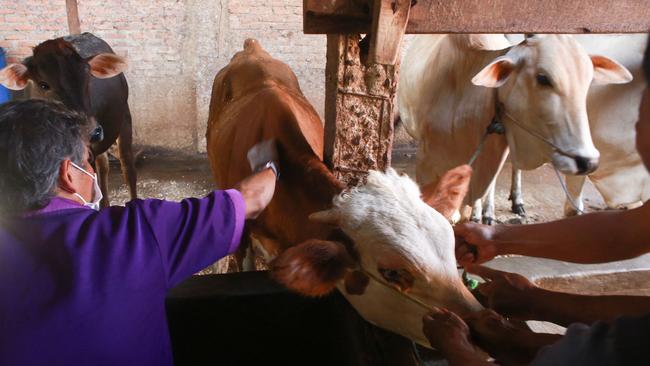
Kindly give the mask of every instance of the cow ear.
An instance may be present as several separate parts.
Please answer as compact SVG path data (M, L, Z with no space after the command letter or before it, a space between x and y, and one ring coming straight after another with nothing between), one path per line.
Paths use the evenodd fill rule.
M437 183L425 186L421 189L422 195L422 199L429 205L448 219L451 219L453 215L461 206L464 198L467 194L472 172L472 168L468 165L461 165L445 173Z
M496 88L501 86L505 83L516 67L514 60L507 56L503 56L494 60L473 77L471 81L474 85L487 87L490 88Z
M594 68L593 83L594 85L617 84L623 84L632 81L633 77L629 70L617 62L604 56L592 55L590 57Z
M87 61L90 66L92 76L103 79L114 77L127 70L128 66L126 59L117 55L108 53L102 53L88 59Z
M21 64L10 64L4 68L0 72L0 83L7 88L13 90L21 90L25 88L29 80L28 75L28 69L25 65Z
M318 240L309 240L286 250L270 264L272 277L289 289L305 295L314 297L326 295L334 289L337 284L345 277L346 273L354 263L348 254L344 245L338 242Z

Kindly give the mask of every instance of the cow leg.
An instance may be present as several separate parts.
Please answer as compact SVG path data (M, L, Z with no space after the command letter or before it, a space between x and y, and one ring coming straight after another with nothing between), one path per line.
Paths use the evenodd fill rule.
M125 181L128 186L131 200L136 199L137 197L137 172L135 166L135 161L132 144L132 122L130 112L127 110L120 132L118 140L119 158L120 160L122 173Z
M584 211L584 206L582 194L586 176L582 175L578 176L566 176L565 179L567 190L571 198L580 211ZM568 199L565 199L564 212L565 216L574 216L580 213L573 207Z
M253 240L256 240L251 238L249 245L247 246L242 259L240 268L245 272L248 271L256 271L256 257L255 252L253 248Z
M252 253L252 240L249 229L245 226L244 230L242 234L240 244L237 250L234 254L235 261L237 265L237 271L239 272L255 270L255 263L254 256ZM252 267L251 264L251 256L252 258Z
M526 215L524 207L524 204L522 192L521 177L522 171L513 167L512 171L511 184L511 189L509 199L512 202L511 211L516 214L520 216L524 216Z
M470 219L473 222L481 222L482 208L482 199L478 198L480 199L475 200L472 206L472 210L471 214Z
M483 208L482 215L482 223L488 225L492 225L495 220L495 187L496 179L490 185L487 192L485 204Z
M110 206L108 187L109 162L107 153L105 151L104 153L97 155L95 159L95 166L97 170L97 174L99 182L101 192L103 196L102 200L100 202L100 207L105 208Z

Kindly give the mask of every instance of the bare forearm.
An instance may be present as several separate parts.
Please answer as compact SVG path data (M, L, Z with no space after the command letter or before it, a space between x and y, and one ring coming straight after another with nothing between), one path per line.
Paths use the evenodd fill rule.
M537 288L531 296L535 300L532 301L534 312L540 318L536 320L543 320L566 326L572 323L577 322L589 324L599 320L606 321L612 321L621 316L628 315L632 316L650 313L650 297L640 296L594 296L570 294L550 291Z
M645 205L637 209L628 211L610 211L594 213L547 223L515 226L504 226L496 228L493 240L496 246L498 254L516 254L554 259L578 263L599 263L632 258L650 251L650 225L645 224L650 216L649 208Z
M449 347L441 348L440 350L450 366L493 366L495 364L486 360L486 355L474 349L476 348L468 342L463 342L463 345L455 345L453 348Z
M276 177L271 169L266 169L250 176L239 183L235 187L242 195L246 204L246 218L249 219L257 217L261 212L271 201L275 189Z

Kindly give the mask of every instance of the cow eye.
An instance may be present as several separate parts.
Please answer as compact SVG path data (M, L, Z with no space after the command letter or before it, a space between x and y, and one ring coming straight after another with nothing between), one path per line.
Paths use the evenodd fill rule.
M552 83L549 77L543 74L537 74L536 78L537 82L540 86L548 87L552 87Z
M402 291L407 291L413 286L415 279L411 273L405 269L395 269L383 268L379 267L378 271L385 280L395 286Z
M49 84L43 81L40 81L38 84L39 88L45 91L51 90Z

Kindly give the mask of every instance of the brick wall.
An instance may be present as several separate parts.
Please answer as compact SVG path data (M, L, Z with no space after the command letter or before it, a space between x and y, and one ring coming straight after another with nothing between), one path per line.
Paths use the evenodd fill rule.
M326 43L325 36L302 35L302 0L296 0L90 0L78 0L82 31L89 31L106 40L118 54L128 56L130 68L126 75L130 85L130 103L134 119L136 143L192 151L205 151L204 138L212 80L217 71L227 63L232 55L241 48L245 39L249 37L257 38L271 54L289 64L297 75L305 94L321 114L324 108L324 78ZM64 0L0 0L0 47L6 48L10 62L19 60L31 53L31 47L44 40L68 34Z

